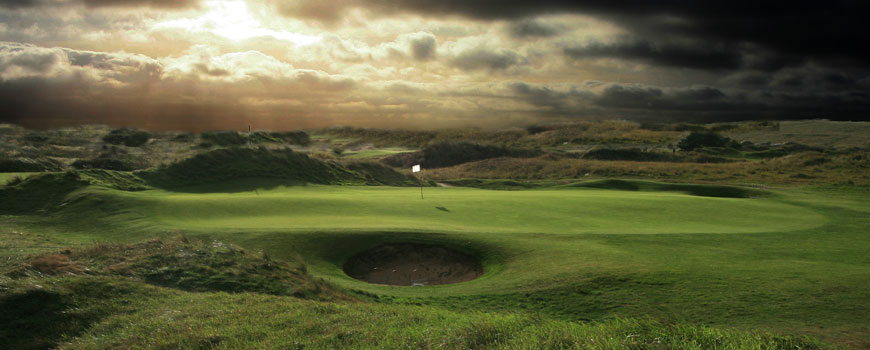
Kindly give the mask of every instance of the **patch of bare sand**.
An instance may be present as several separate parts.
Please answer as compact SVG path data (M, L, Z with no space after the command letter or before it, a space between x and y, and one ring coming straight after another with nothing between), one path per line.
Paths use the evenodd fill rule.
M442 246L404 243L382 245L368 250L351 257L344 265L344 271L353 278L376 284L408 286L433 285L455 283L468 281L483 275L484 271L479 261L473 257Z

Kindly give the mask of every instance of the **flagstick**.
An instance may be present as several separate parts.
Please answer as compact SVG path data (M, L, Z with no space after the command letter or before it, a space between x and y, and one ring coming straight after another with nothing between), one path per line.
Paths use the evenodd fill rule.
M417 165L412 166L412 174L414 173L421 172L421 166L419 164ZM422 173L421 173L420 184L421 200L423 200L424 199L423 194L423 188Z

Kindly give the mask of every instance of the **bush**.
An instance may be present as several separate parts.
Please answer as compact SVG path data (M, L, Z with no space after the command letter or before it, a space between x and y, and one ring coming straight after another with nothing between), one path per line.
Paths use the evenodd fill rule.
M148 142L152 135L148 132L123 128L113 130L101 139L108 144L120 145L122 144L128 147L138 147L143 145Z

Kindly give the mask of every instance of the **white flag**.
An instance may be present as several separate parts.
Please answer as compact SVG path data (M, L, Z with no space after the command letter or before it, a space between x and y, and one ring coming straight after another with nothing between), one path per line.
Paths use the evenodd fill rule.
M419 165L413 165L412 168L412 172L420 172L421 170L421 166Z

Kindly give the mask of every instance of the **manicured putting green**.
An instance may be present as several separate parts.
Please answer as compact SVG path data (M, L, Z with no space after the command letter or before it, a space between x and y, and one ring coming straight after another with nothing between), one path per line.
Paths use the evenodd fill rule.
M178 228L222 230L241 230L250 229L300 231L349 231L401 230L435 232L584 234L593 233L646 234L671 233L746 233L791 231L820 226L826 219L812 210L765 198L714 198L662 192L639 192L593 189L564 189L517 191L495 191L466 188L425 188L422 201L419 188L328 186L303 186L234 193L183 193L152 191L123 194L140 203L140 210L154 220Z

